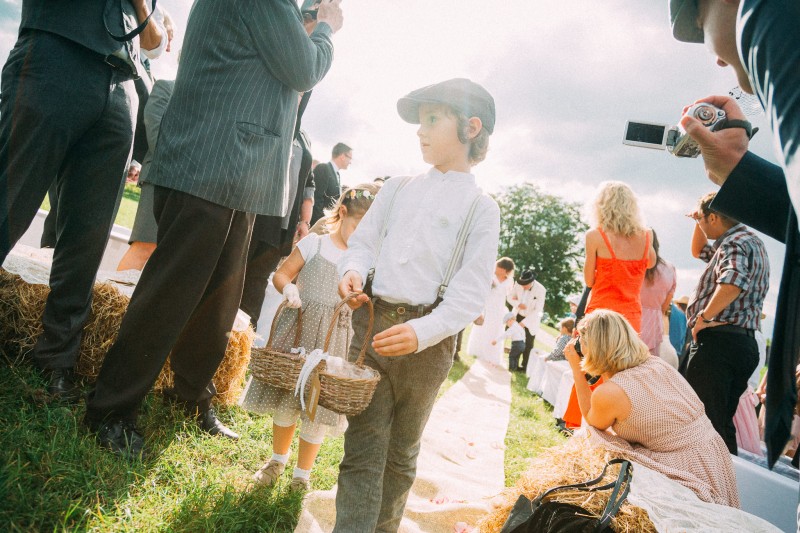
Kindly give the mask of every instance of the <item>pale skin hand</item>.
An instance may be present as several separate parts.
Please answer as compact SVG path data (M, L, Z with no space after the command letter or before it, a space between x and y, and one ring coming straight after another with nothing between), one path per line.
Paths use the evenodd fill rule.
M681 124L686 131L699 145L708 177L712 182L720 186L725 182L730 174L748 150L749 140L744 129L740 128L730 128L713 132L693 117L685 116L681 119ZM725 111L728 119L746 120L745 116L733 98L722 96L710 96L697 101L696 103L709 103Z
M329 25L334 33L340 30L343 25L343 14L340 6L341 0L324 0L319 6L317 16L317 23L325 22Z

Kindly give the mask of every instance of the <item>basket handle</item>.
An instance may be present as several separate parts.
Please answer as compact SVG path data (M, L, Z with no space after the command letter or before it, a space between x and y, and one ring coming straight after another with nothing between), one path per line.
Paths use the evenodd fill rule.
M365 293L361 292L354 292L349 294L337 304L334 310L324 343L323 351L327 353L334 329L341 311L347 303L349 301ZM374 311L371 299L368 299L365 303L369 311L369 319L368 326L356 365L363 368L364 364L365 353L372 333L374 322Z
M284 299L279 306L276 312L271 325L269 337L266 346L266 350L272 350L273 337L277 328L278 319L282 313L287 307L288 301ZM298 316L295 325L295 331L294 348L297 348L301 340L302 328L302 315L303 313L302 308L298 308Z

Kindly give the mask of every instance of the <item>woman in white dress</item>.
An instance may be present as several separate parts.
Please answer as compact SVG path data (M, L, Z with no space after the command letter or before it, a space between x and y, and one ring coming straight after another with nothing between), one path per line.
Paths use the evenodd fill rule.
M501 365L504 348L503 342L492 345L493 341L503 334L504 328L503 317L508 311L506 307L506 299L514 284L513 275L515 266L512 259L503 256L496 263L495 274L492 281L492 287L486 301L484 308L482 325L473 324L467 347L467 353L492 364Z

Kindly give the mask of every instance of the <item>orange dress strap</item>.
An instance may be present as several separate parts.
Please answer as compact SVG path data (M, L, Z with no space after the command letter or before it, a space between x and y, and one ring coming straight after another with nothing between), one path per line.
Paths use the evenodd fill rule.
M605 233L602 229L603 228L598 227L598 230L606 245L610 253L613 260L616 260L616 256L612 247L610 241Z
M642 260L646 262L648 258L648 254L650 246L650 235L648 230L646 230L646 239L644 253L642 259Z

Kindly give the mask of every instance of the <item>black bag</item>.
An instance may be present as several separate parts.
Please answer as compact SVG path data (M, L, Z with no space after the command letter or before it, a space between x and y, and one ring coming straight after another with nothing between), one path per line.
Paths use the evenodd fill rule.
M546 491L531 502L526 496L521 495L513 508L500 533L602 533L613 532L609 524L627 497L630 488L633 466L628 460L614 459L607 463L599 477L582 483L554 487ZM608 502L599 519L581 507L573 504L552 501L544 501L546 497L558 491L567 489L574 489L592 492L613 489ZM621 465L619 474L615 482L596 486L603 478L609 466L615 464Z

